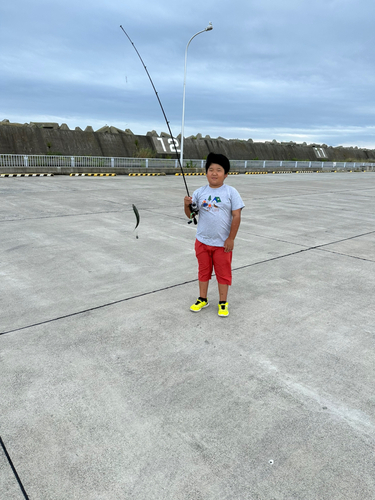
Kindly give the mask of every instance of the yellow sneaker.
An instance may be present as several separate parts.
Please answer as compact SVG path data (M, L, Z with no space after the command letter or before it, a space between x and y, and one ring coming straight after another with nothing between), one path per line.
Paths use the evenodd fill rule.
M208 301L203 301L199 299L198 299L195 304L193 304L190 308L191 311L196 312L200 312L201 310L209 305Z
M224 304L218 304L218 315L221 317L225 317L229 315L228 307L228 303L227 302Z

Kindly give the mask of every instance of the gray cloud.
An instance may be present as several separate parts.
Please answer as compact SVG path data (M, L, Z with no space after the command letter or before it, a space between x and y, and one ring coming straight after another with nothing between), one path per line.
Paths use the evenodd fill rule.
M47 120L67 123L70 127L91 125L96 129L108 123L141 134L153 129L167 130L148 78L133 48L118 26L123 25L138 49L150 73L176 136L181 131L182 91L185 47L190 37L212 21L215 30L200 35L190 44L188 58L185 133L259 140L288 140L375 147L373 91L375 81L373 17L375 6L370 0L335 0L329 1L279 0L220 2L191 0L188 5L142 0L130 7L119 0L53 3L42 0L18 0L0 7L0 65L0 118L20 122Z

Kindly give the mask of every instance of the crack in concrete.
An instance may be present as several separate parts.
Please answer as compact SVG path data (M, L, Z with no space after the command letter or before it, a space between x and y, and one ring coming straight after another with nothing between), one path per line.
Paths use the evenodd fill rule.
M5 445L0 435L0 445L12 470L13 473L24 496L25 500L29 500L29 498L26 492L21 480L13 463Z
M138 298L181 286L199 281L195 279L168 286L142 293L137 295L114 301L90 308L85 309L57 317L35 323L29 325L6 331L0 332L0 336L20 331L37 326L39 326L60 320L72 317L89 312L112 306L117 304ZM309 247L275 257L255 262L254 263L238 267L232 269L233 272L258 265L263 264L295 255L313 250L320 250L361 260L372 262L373 261L358 257L344 254L328 250L324 250L323 247L350 240L375 233L375 231L371 231L369 232L328 243Z

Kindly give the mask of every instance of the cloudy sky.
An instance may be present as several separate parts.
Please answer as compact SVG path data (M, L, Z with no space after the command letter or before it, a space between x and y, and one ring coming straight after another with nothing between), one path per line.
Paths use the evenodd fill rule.
M91 126L96 130L108 124L143 135L152 130L167 131L162 113L148 77L135 51L119 25L124 27L141 55L154 82L175 136L181 132L182 102L185 48L190 38L212 22L214 29L199 35L191 42L188 53L186 93L185 136L198 134L243 139L289 141L375 148L375 32L373 25L375 2L371 0L201 0L174 3L163 0L139 0L131 2L116 0L11 0L0 4L0 121L8 118L11 122L50 121L67 124L70 128Z

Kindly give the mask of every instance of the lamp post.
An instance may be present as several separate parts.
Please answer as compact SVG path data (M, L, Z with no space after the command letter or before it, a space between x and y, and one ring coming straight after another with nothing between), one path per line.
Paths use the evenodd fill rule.
M186 83L187 61L187 56L188 48L192 40L198 35L206 31L209 31L213 29L212 23L210 22L208 26L205 29L198 32L190 38L190 39L186 47L185 56L184 74L183 91L183 97L182 120L181 134L180 155L180 163L182 167L183 165L183 156L184 136L184 132L185 110L185 93Z

